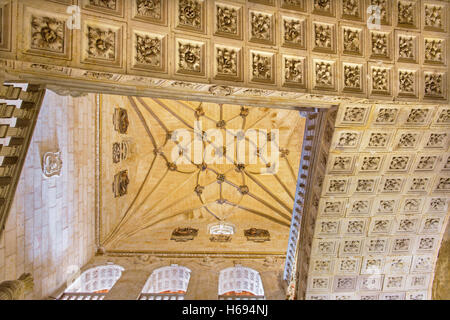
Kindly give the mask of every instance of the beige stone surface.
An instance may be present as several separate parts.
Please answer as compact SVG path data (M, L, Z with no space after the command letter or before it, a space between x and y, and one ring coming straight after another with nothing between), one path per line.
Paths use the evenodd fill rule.
M25 272L31 273L34 278L34 292L26 298L39 299L49 296L67 280L67 271L70 266L82 267L94 254L95 194L95 96L91 95L81 98L62 97L47 91L21 176L12 208L0 241L0 281L15 279ZM62 151L63 170L60 177L44 178L41 166L41 157L45 152L58 150Z
M305 119L295 110L277 110L265 108L248 107L249 113L244 121L240 116L241 106L159 99L139 99L120 96L101 95L101 184L100 242L109 251L192 253L217 253L242 252L247 253L282 254L286 251L302 145ZM245 171L236 172L237 158L232 155L232 146L227 149L227 159L222 158L222 164L207 164L207 169L201 170L193 163L180 163L175 171L168 170L168 163L173 162L172 153L176 145L171 141L166 140L167 134L182 129L187 130L193 142L195 113L201 107L205 114L199 118L204 130L216 129L220 119L226 120L226 130L251 129L262 129L269 133L273 130L279 131L279 149L289 150L287 156L278 158L279 170L274 174L259 174L272 155L271 142L264 143L249 136L246 146ZM209 240L208 225L219 220L235 224L236 230L230 243L214 243ZM121 197L115 197L111 189L115 175L126 169L130 180L127 194ZM112 120L115 109L120 107L127 110L130 125L126 134L120 134L114 130ZM126 160L115 164L112 158L112 144L129 140L134 150ZM171 234L178 227L190 227L198 229L198 236L192 241L184 243L170 240ZM264 229L270 231L270 241L261 243L247 241L243 231L252 228ZM267 145L267 155L252 165L249 159L252 142L262 149ZM247 185L249 193L242 195L236 188ZM205 188L200 198L195 192L197 184ZM225 174L225 182L220 185L217 181L218 173ZM228 143L225 130L220 130L224 145ZM188 158L194 160L194 144L191 143L192 151ZM218 199L226 199L230 204L217 204ZM202 147L203 157L209 152L207 147ZM154 150L165 153L155 157ZM215 146L214 142L206 145Z
M114 264L123 267L125 270L109 293L106 294L105 300L128 299L136 299L147 280L156 269L174 264L190 269L190 278L185 298L185 300L218 300L219 276L221 270L238 265L256 270L260 274L266 299L275 300L285 300L285 285L282 280L282 271L284 258L279 257L261 258L263 259L242 258L228 259L230 258L190 257L181 258L177 257L151 256L143 254L138 255L120 256L112 254L103 256L96 256L81 270L84 271L92 267L109 264Z
M340 106L338 113L320 200L317 204L318 217L316 222L308 276L307 299L367 299L396 300L431 299L431 289L437 256L450 214L448 209L450 186L449 181L449 137L448 106L414 106L379 104L352 104Z

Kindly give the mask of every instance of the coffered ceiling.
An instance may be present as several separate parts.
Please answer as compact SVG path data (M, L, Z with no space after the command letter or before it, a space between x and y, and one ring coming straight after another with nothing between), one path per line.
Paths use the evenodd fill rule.
M0 62L10 76L47 82L73 91L82 90L99 91L93 83L100 83L102 89L112 91L120 83L120 90L127 94L151 95L156 88L164 90L165 94L187 92L205 99L215 96L252 97L274 97L280 106L294 105L301 100L313 100L319 105L359 99L448 102L448 26L449 7L447 1L429 0L418 1L406 0L226 0L222 1L190 0L111 0L107 1L93 0L1 0L2 23L0 51ZM379 9L380 21L366 11L372 5L372 13Z
M109 251L185 253L250 253L282 254L286 253L304 130L304 120L297 111L260 108L158 99L111 96L101 96L100 112L101 116L100 181L101 202L100 215L100 242ZM197 165L192 163L194 158L186 152L185 163L175 164L171 157L174 149L178 156L178 147L170 138L175 130L186 129L194 140L194 120L200 121L204 130L217 129L226 137L226 133L233 129L264 129L271 133L275 129L279 130L279 148L280 152L279 169L275 174L261 174L261 170L266 168L272 146L268 148L269 156L259 155L257 164L249 164L251 137L247 139L246 160L245 165L239 167L231 154L232 149L228 149L223 158L224 164L205 163ZM211 242L207 226L218 221L224 221L235 225L236 231L230 242ZM171 239L172 232L177 228L198 228L198 235L190 242L177 242ZM244 235L244 231L252 228L267 230L270 235L270 242L251 242ZM129 124L125 131L115 125L113 121L118 108L126 110ZM126 172L128 181L122 180L126 192L111 189L120 172ZM113 158L113 143L120 143L116 151L121 150L123 142L127 145L127 156ZM209 141L200 146L205 155L210 149L219 150L214 141ZM264 146L255 141L262 152ZM184 149L188 143L180 142Z
M434 268L441 240L449 217L450 167L449 138L449 107L399 106L386 104L370 105L342 105L337 113L336 128L333 136L325 175L321 177L323 184L320 200L309 211L309 215L317 217L310 256L306 299L415 300L430 299Z

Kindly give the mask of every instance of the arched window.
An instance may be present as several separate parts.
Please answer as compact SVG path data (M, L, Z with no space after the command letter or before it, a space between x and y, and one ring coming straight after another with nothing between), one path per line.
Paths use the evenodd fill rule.
M219 277L219 300L264 300L264 291L260 275L258 271L240 265L236 265L235 267L228 268L221 271Z
M141 293L140 300L183 300L188 288L191 270L185 267L174 264L168 267L164 267L154 270L154 271L147 281Z
M112 265L104 265L91 268L82 273L65 291L60 300L103 300L105 296L121 276L124 268L120 266L111 264Z

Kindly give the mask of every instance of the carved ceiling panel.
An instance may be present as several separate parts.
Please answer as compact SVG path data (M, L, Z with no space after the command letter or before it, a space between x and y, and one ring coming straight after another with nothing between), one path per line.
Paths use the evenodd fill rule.
M270 95L285 98L313 98L304 93L344 97L413 101L448 102L448 2L435 0L414 1L410 0L257 0L253 1L211 0L142 0L122 1L79 0L80 27L68 28L67 21L76 21L76 9L67 10L72 1L37 1L1 0L0 7L2 28L0 42L0 56L2 63L10 72L29 76L39 74L66 78L75 77L88 83L95 80L108 84L130 84L144 88L169 88L180 93L182 88L207 94L214 85L228 86L230 95ZM369 7L380 12L380 25L376 24ZM252 87L262 91L252 91Z
M101 245L109 252L164 252L170 254L211 253L284 254L286 250L295 197L305 121L296 110L279 110L235 105L106 95L101 95L100 112L100 178L99 183L100 205L98 233ZM234 224L235 234L226 236L231 240L224 243L210 242L209 226L219 222ZM236 155L242 149L234 142L240 139L238 135L230 141L229 135L240 129L246 131L245 158L242 164L237 162ZM198 120L204 135L201 145L199 162L194 129ZM261 136L253 138L248 129L261 129L268 142L261 142ZM262 171L278 163L276 172L266 174ZM274 160L274 148L279 148L279 158ZM220 139L211 129L219 131ZM250 160L254 151L256 161ZM187 140L186 131L191 142Z
M337 116L336 128L331 145L322 192L319 203L308 276L306 299L319 299L396 300L431 299L430 293L434 267L440 244L449 216L450 178L448 168L450 153L449 106L434 107L380 104L350 104L340 106Z

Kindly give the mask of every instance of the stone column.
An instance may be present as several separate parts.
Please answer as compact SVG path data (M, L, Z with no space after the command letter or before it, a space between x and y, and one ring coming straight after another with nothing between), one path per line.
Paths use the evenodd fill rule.
M33 280L31 274L24 274L17 280L11 281L7 281L0 283L0 300L23 300L26 293L33 290L34 285Z
M217 271L201 270L191 271L191 275L186 295L184 300L218 300L218 292L219 272Z
M137 300L150 274L148 271L142 270L125 270L119 280L115 284L111 290L107 293L104 300Z
M259 273L262 281L266 299L269 300L286 300L286 294L281 286L281 282L279 278L279 273L276 271L264 271Z

